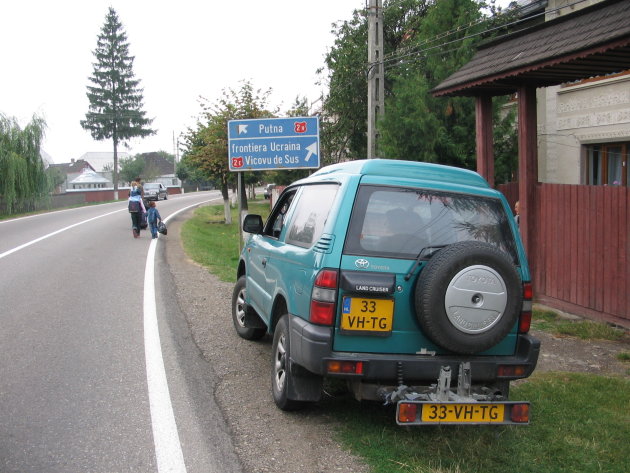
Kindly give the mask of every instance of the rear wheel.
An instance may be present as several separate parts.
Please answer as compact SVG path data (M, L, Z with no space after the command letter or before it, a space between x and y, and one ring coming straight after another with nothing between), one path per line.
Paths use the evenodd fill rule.
M246 276L241 276L235 285L232 297L232 316L235 329L238 335L242 338L249 340L256 340L261 338L266 334L266 329L262 328L253 328L245 326L246 304Z
M288 315L284 314L280 319L275 329L272 348L272 365L271 369L272 379L272 393L274 401L280 409L288 411L303 408L307 403L290 399L288 395L290 384L297 382L291 373L289 328Z

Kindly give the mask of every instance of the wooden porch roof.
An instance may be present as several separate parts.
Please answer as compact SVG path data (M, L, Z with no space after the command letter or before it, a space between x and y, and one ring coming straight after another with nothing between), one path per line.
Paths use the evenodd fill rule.
M521 86L544 87L619 72L630 69L630 0L607 0L578 11L501 38L480 47L472 60L437 86L431 91L434 96L456 95L460 96L505 95L513 93Z

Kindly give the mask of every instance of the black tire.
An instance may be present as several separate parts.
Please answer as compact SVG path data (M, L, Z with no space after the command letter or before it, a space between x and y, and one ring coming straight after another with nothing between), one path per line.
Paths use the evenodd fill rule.
M290 358L290 343L288 314L281 317L276 326L273 339L272 352L271 379L272 389L272 393L275 404L281 409L287 411L302 409L309 403L306 402L289 399L289 385L295 382L291 369Z
M485 351L502 341L517 321L522 305L522 289L520 275L508 255L488 243L471 241L449 245L435 254L422 271L418 279L415 292L415 306L420 325L427 336L438 345L458 354L471 354Z
M246 276L241 276L235 285L232 297L232 317L234 326L237 333L241 338L248 340L257 340L263 337L267 330L263 328L254 328L246 327L244 323L245 314Z

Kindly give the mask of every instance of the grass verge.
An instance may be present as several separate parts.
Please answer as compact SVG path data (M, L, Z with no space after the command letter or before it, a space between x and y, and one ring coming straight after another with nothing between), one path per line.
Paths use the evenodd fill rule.
M626 472L630 459L630 452L626 447L630 439L630 381L618 378L608 378L585 374L546 373L537 375L512 389L511 398L529 400L532 404L532 421L529 427L506 426L502 427L478 426L401 428L394 423L394 410L375 405L370 408L353 400L335 401L331 407L331 416L341 419L341 438L349 449L366 459L374 473L396 472L415 473L495 473L515 472L524 473L600 472L619 473Z
M561 317L555 312L547 310L533 310L532 328L560 335L574 336L581 339L588 340L598 339L618 341L628 336L625 331L607 324L588 320L571 320Z
M496 427L476 426L401 428L396 425L393 408L342 398L325 401L325 411L330 417L341 420L339 438L348 449L364 458L374 473L396 472L411 473L539 473L590 472L626 473L630 460L630 380L584 374L541 373L512 388L511 399L532 402L532 424L527 427ZM225 226L222 205L197 208L193 217L182 227L182 237L187 254L226 282L234 281L239 248L237 223ZM607 325L584 321L567 321L550 312L535 311L533 328L586 338L620 339L624 333ZM250 203L250 212L266 216L269 211L269 203ZM235 209L232 221L238 222Z
M228 282L235 282L237 264L239 259L238 226L238 209L232 209L232 224L226 225L223 205L216 205L212 206L203 206L196 209L192 218L186 221L182 227L181 234L184 248L189 257L198 263L206 267L223 281ZM248 204L250 213L261 214L264 220L270 211L268 201L259 203L252 202Z

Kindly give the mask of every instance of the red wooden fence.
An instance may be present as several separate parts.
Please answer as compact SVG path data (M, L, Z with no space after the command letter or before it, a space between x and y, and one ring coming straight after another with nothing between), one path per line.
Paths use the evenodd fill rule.
M626 187L616 187L552 184L538 184L536 192L537 210L534 245L530 258L535 296L537 301L567 312L630 326L630 189ZM512 205L517 198L512 184L500 187Z

